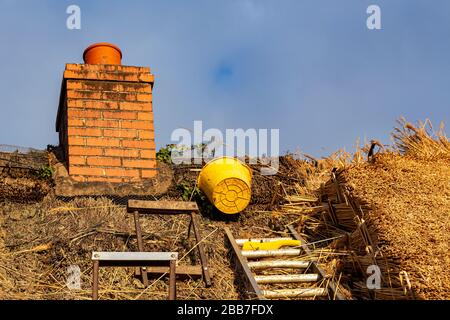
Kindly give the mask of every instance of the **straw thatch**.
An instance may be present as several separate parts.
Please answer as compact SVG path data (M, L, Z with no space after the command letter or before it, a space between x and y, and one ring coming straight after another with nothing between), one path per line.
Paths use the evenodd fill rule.
M370 161L349 164L338 168L334 173L335 179L331 179L320 188L321 195L332 202L335 209L337 224L330 217L319 218L317 224L322 231L329 225L337 226L339 233L350 232L347 245L352 255L344 259L347 266L355 276L352 294L362 298L395 299L421 298L430 299L448 299L450 291L450 277L448 273L450 266L450 221L449 217L450 199L450 146L442 127L434 133L428 120L415 126L400 119L401 127L395 129L393 136L395 144L391 150L385 150L371 157ZM382 290L369 291L365 288L366 268L372 264L377 264L382 269L384 286Z
M254 166L253 194L252 203L246 211L235 217L224 217L202 203L201 229L214 278L214 285L206 290L201 279L188 279L177 281L178 299L237 299L246 297L241 274L237 273L223 233L223 226L230 227L237 238L287 236L287 226L292 225L309 241L314 254L301 259L317 259L329 275L324 285L332 278L339 283L339 289L347 298L372 299L450 298L449 259L450 228L448 216L450 205L450 147L443 128L433 133L429 122L415 126L403 121L394 134L395 145L390 149L374 141L352 155L341 150L325 159L315 159L309 156L297 161L293 156L280 157L280 172L275 176L263 176L259 174L259 166ZM126 213L123 201L107 198L93 198L57 199L51 191L51 183L27 176L1 176L0 184L8 180L8 188L14 196L0 198L0 299L90 299L92 265L90 258L92 251L136 251L137 247L132 217ZM187 240L188 217L154 216L142 218L145 251L179 251L182 266L200 262L193 249L194 239ZM100 269L100 299L166 299L168 288L167 278L157 279L145 290L131 268ZM194 190L198 167L174 167L172 188L160 199L187 199L203 200ZM369 291L366 284L366 267L377 264L383 273L382 289ZM68 277L67 270L70 265L79 265L81 272L81 290L69 290L66 283ZM20 178L24 185L32 186L29 192L16 192L13 181ZM40 195L30 200L29 193ZM374 152L377 146L382 151Z
M381 250L390 256L399 258L403 270L407 271L411 278L415 291L426 298L450 298L450 276L448 272L450 265L450 221L449 216L450 198L450 158L440 161L436 160L431 162L387 153L378 156L373 164L369 164L352 168L343 173L343 177L350 187L353 196L370 205L373 209L367 211L367 219L376 231L372 232L378 236L378 244Z
M58 199L50 192L41 202L23 202L20 196L13 201L9 198L0 203L0 299L90 299L92 267L91 257L92 251L137 251L133 217L126 213L124 199L92 198ZM288 189L292 181L300 182L298 176L291 177L293 171L283 164L280 176L266 177L259 175L256 166L254 177L253 204L239 216L226 217L215 212L202 212L201 222L201 233L209 257L210 269L214 275L213 287L206 289L201 279L182 279L177 282L178 299L236 299L246 296L241 275L236 273L224 235L223 228L229 226L235 235L245 237L264 236L275 236L290 221L287 216L277 215L265 210L281 201L282 197L274 186L283 185L282 189ZM200 264L192 237L187 241L189 218L181 216L142 216L141 221L144 237L144 250L149 251L178 251L181 258L180 265ZM151 279L152 285L145 290L132 268L102 268L100 274L100 299L167 299L168 277ZM160 199L172 199L183 200L185 188L194 188L198 172L191 167L174 167L173 187ZM68 268L73 265L79 266L81 271L81 290L70 290L67 286ZM29 176L30 182L36 182Z

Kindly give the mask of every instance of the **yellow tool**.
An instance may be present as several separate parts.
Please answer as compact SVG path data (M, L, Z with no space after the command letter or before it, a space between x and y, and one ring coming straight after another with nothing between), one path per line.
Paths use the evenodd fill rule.
M300 246L301 242L298 240L277 240L279 241L265 242L258 242L252 241L244 242L243 245L242 250L276 250L282 248L280 247L288 246L293 247Z

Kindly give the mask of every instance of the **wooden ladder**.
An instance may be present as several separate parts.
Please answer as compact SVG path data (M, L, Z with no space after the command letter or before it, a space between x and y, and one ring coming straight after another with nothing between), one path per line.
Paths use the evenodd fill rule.
M248 295L250 299L257 299L261 300L272 299L295 298L299 299L310 298L324 298L341 300L345 299L342 294L337 291L337 287L333 280L329 280L326 288L317 286L320 281L327 278L325 271L318 266L317 262L311 259L305 260L294 260L289 258L312 254L305 241L295 230L291 225L288 229L293 237L275 238L241 239L235 239L229 229L225 228L226 235L236 258L237 265L245 276L245 281ZM294 248L267 250L242 250L243 243L254 242L264 243L293 241L298 240L301 246ZM277 269L292 270L291 273L262 275L257 273L263 270L270 270ZM281 283L286 284L291 284L293 288L281 289L261 289L261 285L268 287ZM299 287L300 282L307 286Z

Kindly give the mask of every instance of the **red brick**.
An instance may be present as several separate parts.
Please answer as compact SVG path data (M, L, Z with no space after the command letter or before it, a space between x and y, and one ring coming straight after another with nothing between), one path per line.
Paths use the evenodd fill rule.
M135 102L133 101L146 102L150 102L152 101L152 97L151 93L138 93L139 91L138 90L122 91L105 91L103 88L102 92L103 90L102 98L105 100L122 101Z
M66 64L66 66L65 70L77 71L81 71L81 64L68 64L70 63Z
M95 136L97 137L102 136L102 131L101 129L93 128L77 128L69 127L68 130L68 135L71 136Z
M139 120L153 121L153 113L151 112L139 112L137 118Z
M89 90L106 92L115 93L120 93L125 95L129 93L151 93L151 85L144 83L123 82L103 81L92 81L88 80L82 82L81 85L82 89Z
M143 82L154 83L154 75L152 74L142 73L144 74L140 74L139 78L138 76L139 81Z
M85 139L83 138L71 136L69 136L68 139L68 144L72 146L84 146L85 144Z
M120 145L120 141L119 139L101 138L87 138L86 141L86 145L88 146L92 146L111 147L119 147Z
M157 170L155 169L151 170L144 170L140 171L142 172L142 178L154 178L157 174Z
M69 80L67 81L68 89L86 90L102 92L124 92L124 88L123 83L110 81L99 81L87 80L81 81ZM139 83L130 83L128 87L135 88L132 92L140 92L142 87L143 88L147 86L150 87L150 85L143 84ZM72 83L70 86L69 88L69 83ZM76 85L72 84L77 83Z
M82 110L72 109L68 109L68 117L89 118L100 118L101 116L101 112L96 110Z
M104 82L109 89L109 90L106 91L120 92L124 92L125 91L122 83L106 82Z
M118 128L119 126L119 121L115 120L85 120L85 126L89 127L106 128Z
M104 157L100 158L96 157L88 157L87 160L87 164L91 166L113 166L113 167L117 166L121 166L121 159L119 158L114 158Z
M121 72L120 66L118 65L100 65L99 70L100 71L104 71L108 72L112 71L117 72L115 71L120 72Z
M101 99L102 97L102 93L100 92L94 91L74 90L67 90L66 94L67 98L80 99Z
M66 70L64 70L64 79L97 79L96 74L98 70L99 69L95 70L92 68L85 68L84 65L66 65ZM97 67L97 65L96 65L92 67Z
M145 149L153 149L155 148L154 141L148 140L122 140L122 147L128 148Z
M154 75L147 73L141 73L119 72L112 72L108 70L102 70L84 69L83 71L65 70L64 75L64 79L75 79L94 80L117 81L137 82L152 83L154 82Z
M101 148L84 147L78 146L69 146L69 155L77 155L94 156L98 156L103 154L103 149Z
M123 92L130 92L135 93L137 92L142 93L146 93L151 94L152 90L151 85L147 84L135 83L123 83L117 87L118 91Z
M141 130L143 131L139 131L139 137L140 139L153 140L155 137L155 135L154 131L146 130Z
M152 105L152 85L154 78L149 68L128 66L104 65L67 64L64 76L67 80L66 91L68 110L68 121L69 159L69 173L80 181L131 182L138 181L143 178L152 178L157 174ZM107 168L97 168L98 165Z
M108 80L106 79L105 78L105 74L100 73L95 70L68 70L66 69L64 73L64 79L81 79L102 80Z
M141 81L141 79L140 74L134 73L122 73L120 76L120 80L130 82L137 82Z
M86 158L83 156L69 156L69 165L85 165L86 163Z
M119 103L119 107L121 110L140 111L152 111L152 103L150 102L141 103L131 102L121 102Z
M107 170L108 169L99 168L81 167L73 166L69 166L69 174L72 175L80 175L97 176L101 176L105 175L105 170Z
M66 64L66 70L77 71L85 71L83 72L90 71L94 71L109 70L105 68L106 66L107 65L102 65L82 64Z
M137 136L137 131L135 130L106 130L105 128L104 132L104 136L108 137L123 138L136 138Z
M106 156L114 156L126 158L137 158L140 156L139 151L140 150L128 149L105 149L104 152ZM142 157L142 152L141 155Z
M67 106L70 108L84 108L84 105L82 100L72 99L67 99Z
M139 170L133 170L135 169L130 170L122 169L105 169L106 176L122 177L139 177Z
M85 125L85 120L76 118L69 118L68 120L68 124L69 128L71 125L72 127L83 126Z
M83 83L82 81L68 80L66 84L66 88L70 90L82 89L83 87Z
M151 149L149 150L140 150L140 157L142 158L155 159L156 157L156 151L155 149L151 150Z
M128 93L118 92L108 91L110 92L103 92L102 97L103 100L111 100L118 101L129 100L133 101L135 99L133 95L132 94L130 99L128 96L129 95Z
M115 110L119 108L119 106L118 102L110 101L84 101L84 107L86 108L110 110Z
M135 129L142 129L153 130L153 124L149 121L137 121L139 120L133 121L128 121L124 120L123 122L122 120L121 126L122 128Z
M89 182L106 182L115 183L119 183L123 182L123 180L122 178L118 178L102 177L86 177L86 181Z
M118 70L123 72L140 73L150 73L150 68L148 67L144 67L126 66L119 66Z
M146 73L150 73L150 68L148 67L127 66L119 65L102 65L82 64L66 64L66 70L79 71L112 71L125 72Z
M78 69L76 70L68 69L68 65L66 65L66 70L64 71L63 78L66 79L88 79L88 73L92 74L90 75L95 75L95 73L93 72L87 72L89 71L82 72L81 67L77 66L76 68L74 67L73 69ZM84 72L84 77L83 75Z
M152 95L150 94L137 94L136 97L136 101L143 102L151 102L152 100Z
M120 111L112 112L104 111L103 114L103 118L108 119L127 119L129 120L136 119L137 115L136 112L130 112Z
M151 160L128 160L124 159L123 162L123 167L140 168L155 168L156 162L157 161Z

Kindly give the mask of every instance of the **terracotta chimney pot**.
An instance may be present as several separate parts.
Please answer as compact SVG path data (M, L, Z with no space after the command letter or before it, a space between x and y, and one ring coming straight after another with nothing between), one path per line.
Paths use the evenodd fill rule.
M90 46L84 51L83 57L85 64L102 64L117 65L121 65L122 53L119 47L113 44L102 42L104 43L97 43Z

